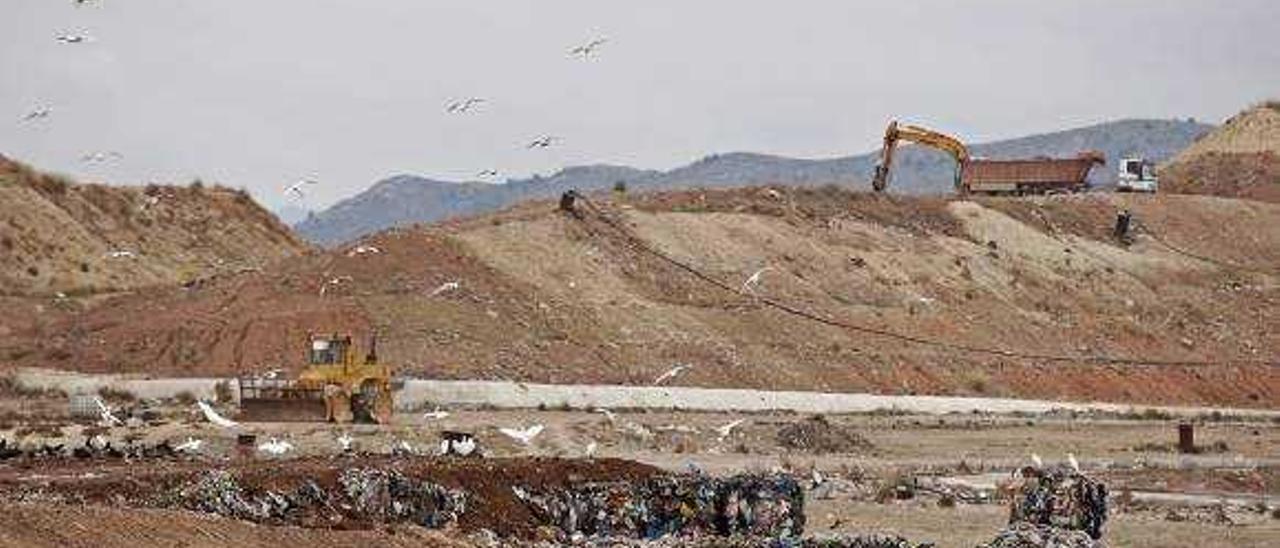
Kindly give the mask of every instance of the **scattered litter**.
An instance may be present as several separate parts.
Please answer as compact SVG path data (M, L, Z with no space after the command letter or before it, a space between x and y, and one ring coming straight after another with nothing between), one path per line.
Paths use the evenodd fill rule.
M196 439L192 437L188 437L187 440L174 447L175 451L183 453L198 453L203 445L204 441L199 439Z
M743 423L746 419L738 419L716 428L716 431L718 435L718 440L721 441L728 437L732 434L733 429Z

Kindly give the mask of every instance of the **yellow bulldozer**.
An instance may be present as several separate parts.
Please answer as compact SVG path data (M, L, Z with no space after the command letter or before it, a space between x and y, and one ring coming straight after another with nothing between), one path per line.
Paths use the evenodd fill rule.
M278 378L275 374L242 375L239 380L241 414L247 421L324 421L342 423L359 422L385 424L390 422L393 408L392 391L392 371L389 366L378 363L376 351L376 338L371 338L368 350L361 359L350 335L322 335L310 334L308 338L307 367L294 378Z

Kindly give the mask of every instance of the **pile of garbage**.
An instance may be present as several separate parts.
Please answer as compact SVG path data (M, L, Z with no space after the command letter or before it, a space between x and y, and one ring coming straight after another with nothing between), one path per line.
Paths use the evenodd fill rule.
M1024 523L1049 526L1074 531L1083 531L1090 539L1101 539L1108 512L1106 485L1087 477L1072 468L1063 467L1045 468L1027 467L1022 470L1022 480L1014 489L1011 505L1010 524Z
M505 541L496 537L480 538L473 536L470 540L479 546L487 548L504 548L508 546L547 548L568 546L584 548L931 548L933 544L912 542L897 536L875 534L853 535L842 534L798 538L724 537L667 537L655 540L609 537L581 537L565 540L535 542L523 541Z
M1100 548L1104 545L1081 530L1072 530L1046 525L1038 525L1022 522L1012 525L1001 532L993 540L981 545L979 548Z
M246 489L233 474L224 470L213 470L203 473L195 480L162 495L153 503L162 507L176 507L261 523L297 523L319 520L334 526L345 521L365 523L411 523L431 528L442 528L456 522L466 509L467 498L464 492L407 477L397 471L368 468L350 468L339 472L335 488L327 489L309 478L290 490Z
M658 477L636 482L585 483L566 488L540 491L513 485L513 492L545 526L553 528L561 540L577 537L651 539L670 537L742 536L776 538L799 538L805 525L803 489L792 477L781 474L745 474L724 478L690 475Z
M831 423L825 416L816 415L809 418L784 426L777 431L776 440L779 446L796 451L821 454L862 452L872 449L873 445L864 437L850 427L844 427Z

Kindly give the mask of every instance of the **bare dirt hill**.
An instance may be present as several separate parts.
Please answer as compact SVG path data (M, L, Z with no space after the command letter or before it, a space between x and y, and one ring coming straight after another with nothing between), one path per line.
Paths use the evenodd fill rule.
M222 188L158 186L132 187L74 183L60 176L40 173L27 166L0 158L0 292L4 295L52 295L58 292L74 296L185 282L209 275L261 267L268 262L296 254L306 249L291 232L245 193Z
M1280 101L1271 101L1239 113L1189 147L1164 166L1161 173L1161 187L1172 192L1231 196L1280 203Z
M982 395L1185 404L1280 406L1280 272L1280 205L1202 196L1131 196L1100 194L978 201L875 196L836 189L752 189L638 195L618 204L601 195L579 218L558 212L551 203L535 202L493 215L440 225L391 230L331 251L290 259L266 270L217 279L201 286L114 297L82 313L55 315L0 345L0 363L23 366L198 375L301 366L306 331L379 332L379 355L408 374L438 377L647 384L676 364L692 364L675 384L810 390ZM1133 209L1142 229L1133 245L1125 247L1109 237L1115 212ZM881 333L826 325L771 307L764 299ZM1143 364L1154 361L1213 362L1201 366ZM1099 363L1102 356L1123 357L1143 363ZM650 253L656 249L684 266ZM758 271L759 284L743 284Z

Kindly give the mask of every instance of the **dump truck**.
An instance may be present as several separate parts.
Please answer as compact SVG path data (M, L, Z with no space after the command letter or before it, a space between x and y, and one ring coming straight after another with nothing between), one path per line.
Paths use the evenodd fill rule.
M1088 188L1087 177L1093 166L1105 163L1105 155L1096 151L1083 151L1073 158L1040 158L1001 160L972 157L967 146L960 140L944 133L918 126L898 123L892 120L885 133L881 155L873 176L873 188L878 192L887 190L893 160L899 142L904 140L948 152L955 161L954 187L959 194L1015 195L1078 192Z
M368 350L361 359L350 334L308 334L306 354L307 366L294 378L278 378L278 374L242 375L239 379L241 417L251 421L323 421L343 423L358 422L385 424L390 421L393 407L392 392L392 368L377 361L376 337L371 337Z

